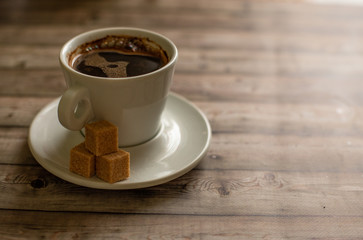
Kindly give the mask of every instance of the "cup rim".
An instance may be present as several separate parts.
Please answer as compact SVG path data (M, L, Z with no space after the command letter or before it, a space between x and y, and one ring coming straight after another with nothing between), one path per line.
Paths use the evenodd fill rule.
M173 65L174 65L178 57L178 51L175 45L170 39L163 35L153 31L145 29L132 27L109 27L107 28L100 28L84 32L73 37L64 44L61 49L59 55L59 60L64 67L70 71L81 76L87 77L92 79L103 80L110 80L114 81L117 80L122 81L141 78L153 75L163 71ZM79 44L72 49L68 50L74 41L80 38L84 38L88 36L97 35L105 32L104 37L110 34L118 35L117 31L128 31L125 34L139 33L147 35L146 37L154 36L154 37L162 39L169 44L172 50L172 56L168 56L170 58L167 64L160 68L154 71L148 73L135 76L114 78L108 77L101 77L90 75L85 74L77 71L70 66L69 67L68 60L69 54L77 47L81 44ZM87 41L92 41L97 39L102 38L102 36L93 38Z

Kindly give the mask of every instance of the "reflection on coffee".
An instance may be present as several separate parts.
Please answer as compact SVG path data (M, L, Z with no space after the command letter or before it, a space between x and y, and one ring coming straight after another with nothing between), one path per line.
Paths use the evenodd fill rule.
M146 38L141 38L129 36L107 36L107 37L79 46L76 50L72 52L69 61L69 65L78 71L85 74L94 76L115 78L136 76L152 72L164 66L169 61L166 53L160 46Z

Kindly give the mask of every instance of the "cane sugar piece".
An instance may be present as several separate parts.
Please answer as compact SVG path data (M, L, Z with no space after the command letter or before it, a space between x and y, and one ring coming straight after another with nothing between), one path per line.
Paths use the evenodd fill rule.
M85 144L87 149L95 155L99 156L118 151L118 130L116 126L107 121L103 120L101 121L95 122L85 125Z
M78 145L71 149L70 154L70 162L69 167L70 171L85 177L91 178L95 173L95 156L85 148L85 144L83 141L82 143Z
M96 157L96 173L97 177L107 182L112 183L127 179L130 175L130 155L128 152L118 149L118 151L107 155Z

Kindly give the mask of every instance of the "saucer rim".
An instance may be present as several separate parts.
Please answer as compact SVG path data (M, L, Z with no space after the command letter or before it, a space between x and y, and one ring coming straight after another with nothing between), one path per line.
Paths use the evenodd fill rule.
M72 183L76 185L95 189L116 190L125 190L145 188L154 186L162 184L168 182L177 178L185 174L190 171L199 164L199 163L206 155L210 146L212 134L211 126L205 114L193 103L184 97L174 92L170 92L167 98L172 97L185 104L190 108L196 111L205 126L207 132L203 147L198 150L198 155L181 169L174 172L168 175L146 181L137 183L133 182L127 183L118 183L112 184L104 182L96 183L98 182L91 182L88 178L84 178L80 177L75 182L73 173L65 174L59 169L54 169L48 161L43 159L43 157L34 149L33 144L31 139L34 126L34 122L38 119L39 115L43 114L53 108L55 104L59 101L60 97L53 100L44 106L37 114L34 118L29 128L28 143L30 150L34 157L37 162L45 169L54 175L68 182Z

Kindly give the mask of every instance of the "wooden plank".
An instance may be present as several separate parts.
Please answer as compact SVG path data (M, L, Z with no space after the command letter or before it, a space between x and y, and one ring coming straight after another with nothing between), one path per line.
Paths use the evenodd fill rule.
M338 55L326 55L315 53L304 53L299 54L281 53L272 48L264 51L251 53L251 51L242 49L228 50L209 50L205 49L199 50L189 48L187 49L180 49L180 56L175 74L181 73L216 74L231 74L249 75L269 77L275 80L279 77L308 77L313 78L335 76L348 78L351 76L356 77L363 74L361 66L363 63L363 58L358 55L350 54L342 56ZM3 58L0 58L0 69L7 70L40 70L48 69L60 70L58 55L60 48L56 47L32 47L28 46L0 47Z
M363 151L363 139L359 136L320 136L266 135L242 133L238 134L218 133L213 135L211 146L206 158L195 168L199 170L237 170L264 171L321 172L353 172L355 173L363 171L363 165L361 158ZM0 128L0 164L38 165L30 152L27 143L28 130L25 128Z
M274 103L289 104L324 105L339 108L348 108L353 109L355 105L362 106L363 104L360 89L356 87L361 83L361 75L352 73L348 76L335 74L316 77L312 76L308 77L298 76L257 76L253 74L198 74L190 74L178 72L174 76L172 90L194 101L227 102L225 101L244 103Z
M197 167L197 169L204 170L243 170L266 171L319 172L357 172L355 173L363 172L362 154L363 142L361 137L353 137L349 136L335 137L329 136L325 137L311 136L286 136L243 134L214 134L211 146L207 156Z
M144 189L125 191L109 191L84 188L65 182L50 174L40 167L30 166L2 165L0 175L0 180L2 192L0 196L0 209L28 209L46 211L70 211L151 214L181 214L204 215L236 215L293 216L341 216L362 217L363 211L363 186L361 173L295 172L257 171L222 171L194 170L183 176L166 184Z
M358 117L363 114L363 108L358 106L353 108L343 102L337 101L340 99L334 98L337 102L331 105L301 104L287 103L275 105L275 102L263 103L213 102L195 102L206 114L212 125L212 129L216 132L238 132L254 134L258 133L269 135L273 134L307 136L315 135L324 136L362 136L362 124ZM3 126L29 126L37 112L54 98L43 98L25 97L21 98L11 97L0 97L0 124Z
M249 239L292 239L296 240L315 239L332 239L336 240L347 239L360 239L363 234L362 226L363 222L363 217L328 217L290 216L286 217L272 216L206 216L160 215L97 214L95 218L92 214L75 212L70 213L58 212L47 212L0 210L0 234L5 239L13 239L15 235L17 239L104 239L113 238L134 240L141 239L222 239L230 240Z
M361 74L352 72L348 77L344 75L325 75L321 77L305 77L299 76L293 77L259 76L248 74L242 74L232 73L220 75L221 74L203 73L188 73L177 71L175 75L172 87L172 91L176 92L195 102L196 101L227 101L255 103L269 103L278 101L281 103L333 105L337 107L351 108L355 105L363 106L363 100L360 89L356 87L361 81ZM0 82L0 93L2 96L43 97L57 97L61 95L66 88L63 75L60 69L37 69L29 70L25 69L5 70L0 70L0 74L2 78Z
M44 69L55 68L59 69L59 54L60 48L56 47L30 46L32 47L18 46L13 47L5 46L0 46L0 51L4 51L2 56L0 59L0 68L5 69L30 69L35 68L35 69L39 68Z
M281 76L285 76L294 77L298 76L323 77L336 75L349 77L352 74L363 74L360 66L363 62L363 57L353 54L347 54L343 56L331 54L325 54L321 51L300 53L292 53L288 51L280 51L273 47L260 51L244 49L234 49L226 50L216 49L212 50L206 49L196 51L189 48L181 51L177 69L182 71L221 74L235 73L261 76L268 76L274 79Z
M325 4L319 4L319 2L310 1L310 2L299 0L277 1L261 0L257 1L249 0L241 2L240 0L228 0L228 4L215 0L200 0L197 5L194 0L185 0L181 2L177 1L160 0L156 2L152 2L141 0L136 0L129 2L120 2L116 0L111 1L100 2L96 0L87 0L88 5L86 6L90 9L105 8L112 10L116 8L124 8L133 10L138 9L144 10L152 7L156 7L164 9L180 9L184 11L202 11L221 10L236 11L236 9L246 8L256 14L269 12L284 13L288 10L295 14L304 14L316 16L319 12L325 17L329 18L343 16L348 13L352 14L352 19L358 16L361 11L359 4L354 4L354 1L341 1L341 4L334 4L334 1L325 1ZM36 0L31 2L27 7L30 10L45 10L51 8L69 8L69 2L57 2L52 4L45 0ZM2 1L0 6L1 6L15 11L18 5L24 4L24 0L15 0L12 2ZM80 3L73 3L72 7L77 8L84 8L84 4ZM340 12L331 11L334 9L340 9Z
M0 82L0 95L2 96L25 97L23 96L55 97L59 96L65 91L66 87L63 74L59 66L59 69L49 70L46 69L42 70L26 70L22 69L6 70L0 70L0 74L2 78Z
M206 113L214 131L219 132L227 132L256 133L270 135L274 134L279 135L316 136L362 136L362 128L361 123L356 116L361 116L363 109L359 107L351 108L338 102L337 105L325 106L320 105L286 104L275 105L274 102L263 104L233 103L229 102L223 103L219 102L211 104L205 102L195 103Z
M231 31L228 29L191 29L181 32L177 29L173 28L153 27L149 29L162 33L175 42L180 49L192 47L193 48L222 49L244 49L252 51L259 51L274 48L279 52L299 53L310 52L319 52L319 54L355 54L363 49L359 44L352 45L348 40L346 35L341 34L331 35L320 35L315 33L303 32L297 32L293 34L289 32L263 31L259 30L251 31ZM67 41L74 36L81 33L95 28L105 26L82 27L78 25L69 26L67 25L62 25L55 27L44 25L28 25L25 26L21 25L6 25L1 27L0 43L9 47L14 45L33 46L55 46L59 48Z
M28 127L31 123L38 112L48 103L55 98L46 98L48 97L40 98L32 98L26 97L22 98L16 97L0 97L0 125L3 127L10 127L14 126L19 127Z
M359 107L352 108L342 102L337 101L335 104L329 105L299 104L281 104L277 107L274 103L258 103L218 102L219 103L199 102L195 102L206 114L212 125L212 129L216 132L236 132L254 134L267 134L309 136L313 135L326 136L362 136L362 124L357 117L363 114L363 109ZM0 124L3 126L29 126L37 112L54 98L41 98L25 97L21 98L9 97L0 97Z
M37 165L37 163L33 157L29 149L27 140L28 134L28 128L14 128L8 127L10 128L0 128L0 164L16 164L33 165Z
M250 1L245 1L245 3L234 1L228 4L222 4L215 1L212 3L202 1L196 8L194 1L188 1L183 4L175 3L156 4L143 2L137 5L125 3L113 2L112 8L109 3L104 3L90 2L88 9L82 5L73 3L72 8L69 8L68 3L49 4L48 2L40 1L27 6L27 11L4 4L8 11L4 12L1 21L4 23L19 23L44 24L44 20L49 24L71 24L75 25L86 24L88 25L96 23L104 25L116 24L114 22L121 22L125 25L133 25L137 24L143 26L166 26L183 27L214 28L255 29L264 25L257 22L271 18L275 21L267 21L267 28L276 27L292 31L295 29L307 31L323 32L328 33L332 31L335 33L338 26L339 31L349 31L349 29L341 28L335 22L331 25L325 23L327 21L356 19L353 17L359 17L362 11L360 8L327 7L323 8L316 5L283 3L274 2L273 4L261 0L257 3ZM326 20L320 24L319 19L323 17ZM192 5L198 11L191 11ZM286 19L289 19L288 24L284 24ZM48 8L48 12L43 10ZM311 21L304 20L309 18Z

